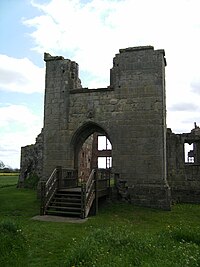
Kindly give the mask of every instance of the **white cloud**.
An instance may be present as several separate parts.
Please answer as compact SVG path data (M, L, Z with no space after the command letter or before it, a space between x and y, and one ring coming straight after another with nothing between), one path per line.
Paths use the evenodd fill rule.
M30 122L35 125L36 124L37 125L39 119L38 118L38 117L33 114L26 106L20 105L8 105L6 106L0 107L0 127L6 127L16 123L21 127L25 126L26 127L30 125Z
M200 1L196 0L178 0L174 1L162 0L118 0L92 0L84 4L79 0L52 0L45 4L38 4L38 1L32 1L33 6L41 10L44 15L23 21L26 25L33 28L31 36L35 42L34 49L40 53L49 52L55 55L61 55L74 60L80 65L80 70L84 73L88 73L89 76L81 77L83 86L91 88L104 87L109 84L109 70L112 66L112 59L119 49L132 46L145 45L152 45L157 49L163 48L166 52L167 65L166 70L166 80L167 102L168 114L167 119L168 125L174 131L188 131L189 124L184 122L184 118L190 118L192 126L195 118L199 117L198 124L200 121L200 112L191 107L190 114L171 110L169 108L179 103L193 103L196 107L200 102L200 97L196 87L200 85L196 81L199 76L199 69L200 55L199 51L200 43L200 18L199 13L200 5Z
M194 127L194 122L196 122L198 126L200 126L200 122L199 111L193 111L195 112L189 111L182 111L184 110L180 111L167 112L167 127L172 129L174 133L186 133L191 131Z
M0 158L5 164L10 166L14 168L19 167L20 159L20 153L21 147L30 144L35 143L35 137L40 133L42 126L42 122L41 118L33 114L29 108L25 106L21 105L9 105L5 106L1 106L0 109Z
M52 0L47 3L38 4L36 0L31 3L44 14L24 21L24 24L33 28L31 35L36 45L32 48L43 56L44 51L57 55L62 55L75 61L79 64L81 73L86 74L82 79L82 85L90 88L103 87L109 85L109 70L112 66L112 59L120 48L142 45L153 45L156 49L165 48L167 61L166 74L167 106L167 124L174 132L186 132L191 130L194 120L200 125L200 111L197 107L200 102L200 93L199 69L200 55L199 51L200 43L200 18L199 14L200 0L178 0L174 1L162 0L92 0L85 3L79 0ZM42 121L25 106L21 105L7 105L0 108L0 160L13 167L19 167L20 147L35 142L35 138L42 128ZM43 92L45 75L43 68L39 68L26 58L20 59L9 57L5 55L0 55L0 90L26 93Z
M184 102L185 103L180 102L178 103L177 103L169 107L171 108L167 109L170 111L184 111L189 112L198 111L200 110L199 105L193 104L194 103Z
M43 92L44 90L44 80L45 78L44 73L44 68L40 68L35 65L27 58L19 59L0 54L0 90L4 90L14 92L20 92L30 94L30 93L39 92Z
M200 75L196 77L195 77L191 83L192 91L197 94L200 94Z
M74 57L81 60L82 68L95 72L106 67L108 62L107 58L111 58L120 48L129 46L150 44L165 48L169 51L171 55L170 60L178 58L181 62L198 52L193 51L199 47L199 42L198 34L200 25L200 21L198 12L200 4L197 0L178 0L174 1L160 0L143 0L139 1L135 0L123 0L119 1L103 0L93 0L84 5L78 0L71 1L67 0L53 0L46 4L38 4L32 0L33 5L43 11L44 15L40 16L24 21L25 24L36 29L30 34L34 38L36 45L35 49L43 53L44 49L50 52L61 52L72 53Z

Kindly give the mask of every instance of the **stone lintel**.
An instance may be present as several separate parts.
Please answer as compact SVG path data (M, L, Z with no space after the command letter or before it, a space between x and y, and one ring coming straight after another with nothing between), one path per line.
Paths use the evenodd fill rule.
M100 88L94 89L82 88L72 89L70 90L70 94L82 93L86 93L101 92L109 92L115 90L112 88L108 87L106 88Z

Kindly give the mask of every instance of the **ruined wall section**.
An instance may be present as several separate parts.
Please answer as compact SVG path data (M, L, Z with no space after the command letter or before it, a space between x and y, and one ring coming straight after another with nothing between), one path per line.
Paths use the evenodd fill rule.
M84 182L82 181L87 181L91 172L92 168L92 158L93 140L93 135L91 135L84 143L79 153L78 158L78 166L79 164L78 171L78 177L79 181Z
M65 161L66 157L66 151L62 148L66 146L67 142L66 137L66 131L68 130L69 110L69 89L81 88L81 82L78 76L78 64L75 62L68 59L64 59L63 57L59 56L54 57L49 54L45 53L44 55L44 59L46 63L45 90L44 122L44 174L43 178L46 180L56 166L67 166Z
M121 49L119 54L116 55L113 62L114 66L111 72L111 88L115 87L115 94L119 101L118 106L113 114L113 120L117 121L116 126L121 128L121 132L123 132L123 138L119 137L117 141L121 155L126 155L126 159L132 158L133 166L129 165L127 169L132 172L132 176L136 177L135 182L140 183L140 181L148 183L162 183L162 180L166 178L166 169L165 162L166 146L165 141L166 121L165 88L163 84L165 63L164 50L155 50L151 47L144 47ZM137 171L144 172L138 175ZM117 128L115 132L120 132ZM152 165L155 168L153 172ZM123 165L121 168L125 169ZM151 177L149 180L149 174Z
M185 163L185 157L184 144L187 143L192 144L190 143L196 142L198 148L199 147L200 141L200 134L199 129L194 129L190 132L192 133L174 134L171 129L167 129L167 177L171 190L172 199L174 202L187 203L200 203L200 162L189 163ZM197 148L197 158L198 160L199 151Z
M120 50L120 54L117 54L113 62L113 68L111 71L111 87L114 87L120 103L123 107L120 113L119 109L114 114L116 122L116 130L117 136L116 145L113 149L113 154L116 153L116 171L126 178L128 183L129 189L131 196L131 201L138 204L148 205L157 206L159 201L161 206L167 205L170 198L170 192L166 180L166 110L165 87L165 66L166 64L164 50L155 50L150 46L146 47L142 47L123 49ZM151 197L154 193L154 199Z
M29 145L26 146L21 148L21 153L20 170L20 174L18 183L18 187L24 187L31 186L31 183L35 181L27 181L33 177L31 176L35 176L35 179L40 179L42 178L43 164L43 131L37 136L35 144ZM36 181L34 182L39 182L37 181Z

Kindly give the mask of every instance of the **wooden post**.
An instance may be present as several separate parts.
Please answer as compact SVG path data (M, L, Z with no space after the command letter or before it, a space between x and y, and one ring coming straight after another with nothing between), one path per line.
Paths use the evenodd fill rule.
M112 197L111 196L111 172L109 168L107 171L108 187L108 190L107 188L108 194L108 198Z
M57 172L56 176L57 174L57 187L58 189L61 188L62 176L62 167L61 166L57 166L56 168Z
M114 186L117 187L117 184L119 180L120 175L118 174L120 173L114 173Z
M111 180L110 182L111 178L111 172L109 168L108 172L109 186L109 191L111 186Z
M85 184L82 183L81 186L81 218L84 219L85 217L86 202L86 189Z
M76 169L74 170L74 174L76 181L76 187L78 187L78 182L79 184L78 177L78 170Z
M40 215L44 215L45 213L45 182L43 181L40 182L41 191L40 195L41 199L40 210Z
M98 212L98 174L96 169L94 173L95 185L95 214L99 213Z

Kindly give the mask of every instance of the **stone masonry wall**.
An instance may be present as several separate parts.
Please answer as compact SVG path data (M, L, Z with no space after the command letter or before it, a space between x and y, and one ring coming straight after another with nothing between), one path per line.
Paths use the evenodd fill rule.
M46 180L56 165L71 168L76 168L78 151L82 144L89 135L95 132L105 134L112 143L113 172L118 173L120 178L127 181L131 202L140 205L170 209L170 193L166 178L166 117L165 94L165 63L164 50L155 50L152 46L122 49L114 58L110 84L107 88L97 89L82 88L78 74L78 65L70 60L59 57L52 57L45 53L46 69L44 135L44 155L43 176Z
M32 175L36 175L40 180L42 176L43 162L43 143L44 145L43 138L43 131L37 136L35 144L29 145L21 148L21 155L20 170L20 174L18 183L18 187L26 187L27 183L27 181Z
M87 179L88 179L92 169L92 153L93 139L93 135L91 135L85 142L80 150L78 157L78 177L79 181L87 181Z
M113 67L110 71L110 85L106 88L92 89L82 88L78 73L78 63L59 56L53 57L45 52L46 70L45 103L44 112L44 131L38 136L34 145L26 146L21 149L21 171L18 186L23 188L30 175L34 173L42 180L46 180L56 166L79 169L80 172L89 173L92 147L92 139L82 147L83 144L88 137L96 132L107 136L112 145L112 172L118 179L117 183L125 185L123 192L128 200L133 204L165 209L170 209L171 196L174 202L200 203L200 128L196 126L190 133L178 134L172 133L170 129L166 129L165 82L165 68L166 64L164 50L154 50L152 46L121 49L113 60ZM194 143L194 150L190 152L194 157L194 163L185 163L184 143ZM85 161L86 165L79 163Z
M191 131L191 133L176 134L172 133L171 129L167 129L167 176L169 184L171 189L171 193L173 202L190 203L200 203L200 167L199 156L200 148L199 150L200 138L200 129L196 128ZM185 163L185 153L184 146L185 142L190 144L193 143L197 144L197 149L196 151L197 155L197 159L192 163Z

